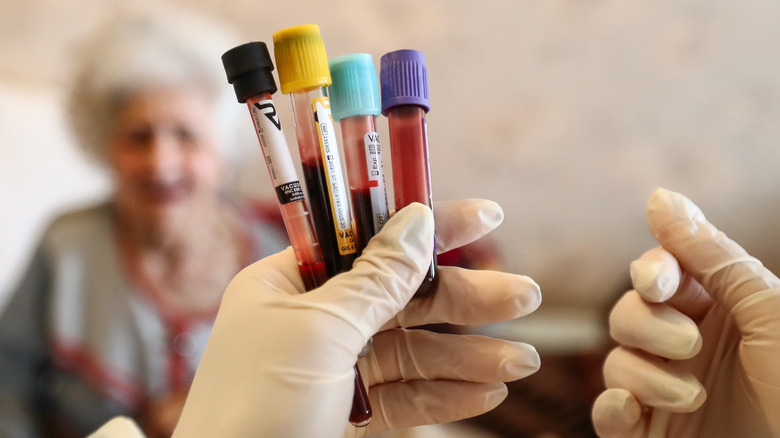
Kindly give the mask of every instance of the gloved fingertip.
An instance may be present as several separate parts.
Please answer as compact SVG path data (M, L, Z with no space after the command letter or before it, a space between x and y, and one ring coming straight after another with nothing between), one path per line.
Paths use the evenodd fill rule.
M698 409L703 405L707 398L707 393L706 388L702 386L700 392L699 392L691 405L692 411L694 411Z
M641 296L649 301L659 303L665 301L674 295L679 284L665 268L665 265L661 261L637 259L630 263L630 275L634 288Z
M701 350L703 346L703 339L700 333L699 333L697 337L690 350L688 358L689 357L693 357L698 354Z
M620 435L631 429L636 428L642 417L642 408L635 396L628 391L622 388L610 388L601 393L594 402L591 414L596 431L599 436L605 436Z
M706 389L693 375L683 376L682 379L675 384L669 385L669 391L666 395L667 397L666 406L663 407L674 412L680 412L685 413L694 411L701 407L706 400L707 396Z
M653 235L657 238L666 225L672 222L684 223L688 225L688 229L690 233L694 233L703 225L708 223L701 209L689 199L682 194L661 188L657 188L651 195L648 201L646 208L647 223Z
M684 360L689 359L695 356L700 352L703 345L703 340L696 324L685 322L675 323L669 322L674 325L673 332L669 333L664 337L665 347L660 355L669 359L676 360Z
M481 199L478 202L478 215L483 223L494 229L502 223L504 218L504 213L502 208L497 202Z
M638 420L641 415L642 407L631 393L627 391L615 391L615 392L611 401L613 403L612 408L616 411L621 413L629 422Z
M516 317L522 317L534 312L539 308L542 302L542 294L539 286L534 280L529 277L523 276L517 276L515 279L517 287L507 288L507 296L511 296L510 293L513 294L512 298L514 307L517 311Z
M513 346L513 351L510 352L504 367L507 373L507 381L512 381L524 378L533 374L539 370L541 363L539 355L535 348L531 345L514 341Z
M483 400L484 406L486 411L491 410L500 404L505 400L508 395L508 389L506 385L502 383L497 383L493 384L486 384L489 389L483 393Z

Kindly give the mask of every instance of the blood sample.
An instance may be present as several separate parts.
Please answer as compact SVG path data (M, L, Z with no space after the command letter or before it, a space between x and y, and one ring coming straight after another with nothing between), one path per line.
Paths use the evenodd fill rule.
M318 25L293 26L273 33L274 49L281 90L285 94L290 94L298 144L314 226L320 243L329 275L333 275L351 268L357 254L349 200L347 196L339 148L332 119L330 101L325 87L332 82L327 62L327 56ZM352 410L349 421L357 427L366 426L371 421L372 409L357 366Z
M382 55L380 62L380 72L382 112L388 119L389 136L393 174L393 187L395 196L395 209L398 210L413 202L418 202L433 208L431 186L427 134L426 114L430 108L428 94L427 73L424 55L417 50L399 50ZM433 292L438 282L436 253L434 249L428 273L417 291L415 296L424 296Z
M275 56L280 80L281 91L291 97L297 139L310 207L315 228L322 249L329 275L333 275L351 268L357 253L350 206L345 184L340 153L332 118L330 101L325 87L332 82L327 63L327 56L317 25L303 25L284 29L273 34Z
M370 239L384 226L389 216L379 135L375 125L375 119L381 112L381 108L376 71L370 54L361 53L342 56L330 60L329 64L333 82L329 88L333 118L340 122L343 145L357 238L358 253L362 252Z
M271 179L275 187L282 215L306 290L310 290L320 286L329 278L323 256L300 185L272 97L277 88L272 75L273 64L265 44L261 42L251 42L234 48L223 54L222 59L229 81L234 87L238 101L246 104L249 108L264 155ZM353 403L349 421L356 426L365 426L371 421L371 409L366 390L356 364Z
M265 45L261 42L252 42L231 49L221 57L230 83L234 85L238 101L247 105L253 120L258 138L264 155L271 180L275 188L281 212L299 267L306 289L310 290L323 284L328 279L322 254L305 202L305 198L284 136L279 118L271 95L277 90L272 74L273 65Z

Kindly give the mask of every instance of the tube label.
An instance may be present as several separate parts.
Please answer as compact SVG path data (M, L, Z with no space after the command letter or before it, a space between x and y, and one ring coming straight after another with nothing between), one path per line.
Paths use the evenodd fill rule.
M369 191L373 216L374 229L377 233L382 229L389 216L385 183L379 136L378 132L369 132L364 135L364 144L367 169Z
M272 100L261 100L250 106L250 110L265 159L280 204L286 204L292 202L303 200L304 196L287 144L276 109Z
M313 98L312 105L320 145L323 164L330 198L330 202L340 254L344 255L356 253L355 237L352 225L350 210L339 152L333 123L329 98L323 95L322 97Z

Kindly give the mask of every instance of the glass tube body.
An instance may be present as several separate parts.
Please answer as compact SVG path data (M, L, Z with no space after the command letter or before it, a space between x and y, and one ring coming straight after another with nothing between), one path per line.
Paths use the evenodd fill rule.
M246 101L250 111L271 179L276 191L281 213L298 265L306 290L311 290L322 285L328 278L322 252L315 233L309 212L302 194L299 182L270 92L255 94Z
M424 108L414 105L399 105L389 109L387 113L391 153L395 209L399 210L413 202L418 202L433 208L430 180L429 161L425 112ZM423 297L433 292L438 282L436 253L434 248L431 264L425 278L415 294Z
M375 116L369 115L345 117L340 121L353 215L355 220L356 241L358 255L363 250L373 236L381 230L389 216L380 141L375 124Z
M339 156L338 145L334 131L326 132L328 123L333 127L332 120L318 120L320 114L326 114L330 117L330 107L325 88L314 88L296 92L291 94L296 133L311 214L314 225L322 250L328 272L331 276L351 268L356 256L355 238L352 226L352 218ZM318 105L325 107L323 111L315 111Z

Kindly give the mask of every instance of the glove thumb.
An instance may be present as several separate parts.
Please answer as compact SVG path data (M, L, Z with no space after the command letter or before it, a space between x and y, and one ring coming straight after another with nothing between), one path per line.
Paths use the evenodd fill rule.
M422 204L413 203L398 211L369 243L350 271L335 276L320 288L307 294L311 305L318 301L330 312L336 314L344 321L354 326L363 336L364 343L405 306L421 283L432 259L434 240L434 223L432 211Z

